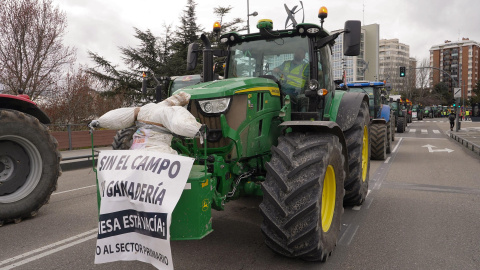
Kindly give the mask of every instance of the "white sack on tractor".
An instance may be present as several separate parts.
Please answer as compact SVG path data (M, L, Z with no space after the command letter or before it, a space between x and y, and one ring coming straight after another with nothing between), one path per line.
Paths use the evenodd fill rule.
M133 137L133 141L131 149L140 149L151 150L165 153L176 154L178 153L170 147L173 136L170 132L182 136L192 138L196 136L202 125L196 121L194 116L183 106L187 105L191 96L185 92L181 92L172 96L157 104L153 103L147 104L141 107L121 108L109 111L96 120L98 126L104 128L118 130L130 127L137 124L137 130Z
M97 126L108 129L118 130L130 127L134 125L136 120L137 115L140 109L139 107L129 107L127 108L120 108L109 111L103 115L97 120L98 122Z
M142 123L138 123L139 128L136 131L133 136L133 141L130 150L137 150L141 149L158 152L177 155L178 153L170 147L173 135L165 129L152 125L147 125Z
M179 106L167 106L164 104L147 104L141 108L137 118L138 121L150 124L162 125L169 130L174 133L186 137L193 138L198 132L201 127L201 124L197 122L195 118L186 108Z

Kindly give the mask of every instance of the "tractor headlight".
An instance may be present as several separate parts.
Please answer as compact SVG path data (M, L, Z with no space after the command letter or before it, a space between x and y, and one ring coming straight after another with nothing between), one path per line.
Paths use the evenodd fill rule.
M210 113L212 114L221 113L225 112L228 108L230 103L231 98L220 98L218 99L202 100L198 102L202 111L205 113Z

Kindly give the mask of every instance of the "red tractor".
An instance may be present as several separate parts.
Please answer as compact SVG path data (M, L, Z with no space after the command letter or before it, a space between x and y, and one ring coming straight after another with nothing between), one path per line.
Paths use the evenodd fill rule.
M60 162L61 158L56 139L50 134L46 124L50 123L49 117L25 94L16 95L0 94L0 226L7 222L19 222L23 219L35 216L42 205L48 202L51 194L56 188L58 178L61 174Z

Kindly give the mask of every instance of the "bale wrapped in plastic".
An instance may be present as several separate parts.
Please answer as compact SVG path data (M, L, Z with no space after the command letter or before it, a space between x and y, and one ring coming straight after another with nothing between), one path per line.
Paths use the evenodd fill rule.
M132 145L129 150L145 150L158 152L177 155L177 151L173 150L171 147L171 143L173 136L169 131L164 128L158 126L145 124L146 123L137 122L136 124L138 128L135 134L134 132Z
M201 124L197 122L195 118L186 108L179 106L165 106L165 104L148 104L143 106L138 115L137 120L145 123L158 125L162 125L173 133L177 134L181 136L192 138L197 134L201 127Z
M120 108L109 111L101 116L98 120L98 126L107 129L118 130L130 127L134 125L138 114L141 108L137 107L128 107L126 108Z

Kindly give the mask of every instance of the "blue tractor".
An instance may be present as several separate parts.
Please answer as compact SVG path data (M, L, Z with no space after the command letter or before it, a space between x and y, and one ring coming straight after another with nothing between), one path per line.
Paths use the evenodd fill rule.
M370 118L371 121L370 126L371 159L379 160L385 160L387 154L391 153L391 143L394 139L395 128L394 123L391 119L394 119L392 110L386 101L387 92L385 89L385 82L354 82L352 83L347 83L347 89L351 92L358 92L367 94L369 98Z

